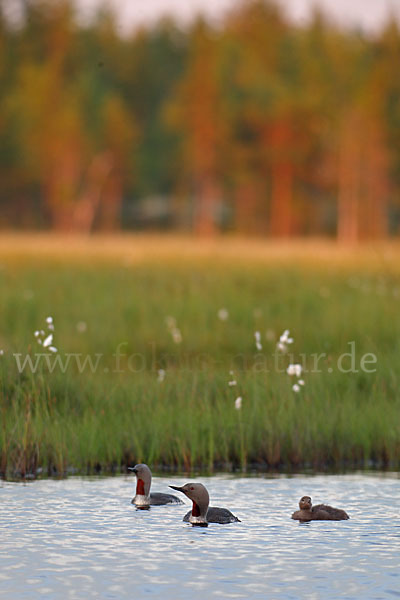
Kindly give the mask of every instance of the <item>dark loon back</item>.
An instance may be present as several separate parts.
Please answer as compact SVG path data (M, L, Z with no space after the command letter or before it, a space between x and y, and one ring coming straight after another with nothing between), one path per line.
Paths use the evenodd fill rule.
M155 492L157 493L150 493L150 504L153 505L177 504L181 504L183 503L181 499L176 496L172 494L163 493L159 493Z
M321 504L312 507L311 512L316 516L320 515L322 520L347 520L350 518L344 510L335 508L328 505Z
M240 522L240 520L235 516L226 508L214 507L209 507L207 513L207 521L210 523L214 523L225 524L235 522ZM188 522L191 514L191 510L184 516L183 521Z

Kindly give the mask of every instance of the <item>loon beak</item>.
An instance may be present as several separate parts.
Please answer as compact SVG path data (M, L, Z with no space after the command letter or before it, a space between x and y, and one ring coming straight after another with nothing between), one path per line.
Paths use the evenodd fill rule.
M179 487L170 485L169 487L173 489L184 493L183 489L181 488L183 487Z
M135 473L135 474L137 473L137 469L134 467L128 467L128 471L129 470Z

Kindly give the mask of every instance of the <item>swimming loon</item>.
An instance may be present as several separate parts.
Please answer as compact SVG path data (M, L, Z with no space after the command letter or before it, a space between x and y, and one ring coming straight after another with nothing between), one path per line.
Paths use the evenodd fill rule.
M134 472L137 478L136 490L136 494L131 503L136 505L138 507L145 508L151 505L182 504L182 500L174 495L163 493L150 493L152 474L150 468L145 464L138 464L133 467L128 467L128 469Z
M189 522L193 525L207 527L208 523L216 523L225 524L235 522L239 522L241 521L226 508L213 507L209 507L209 495L205 486L200 483L188 483L181 487L173 486L168 486L185 494L193 503L192 510L190 511L184 516L183 521Z
M337 509L327 505L321 504L316 506L312 506L312 502L310 496L303 496L299 502L299 506L300 510L293 513L291 518L300 521L323 520L332 520L336 521L341 520L347 520L350 518L345 511L341 509Z

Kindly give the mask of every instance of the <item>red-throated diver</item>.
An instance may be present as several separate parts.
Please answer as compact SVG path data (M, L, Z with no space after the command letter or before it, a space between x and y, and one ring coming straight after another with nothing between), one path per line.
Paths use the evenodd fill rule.
M323 520L332 520L336 521L341 520L347 520L350 518L345 511L341 509L337 509L327 505L321 504L316 506L312 506L312 502L310 496L303 496L299 502L299 506L300 510L293 513L291 518L300 521Z
M150 493L152 474L150 468L145 464L138 464L133 467L128 467L128 469L134 472L137 478L136 490L136 494L131 503L143 508L153 505L178 504L182 504L182 500L174 495L163 493Z
M185 494L188 498L192 500L193 505L191 510L184 516L183 521L189 522L193 525L206 526L210 523L216 523L225 524L235 522L239 522L241 521L226 508L213 507L209 507L209 495L205 486L200 483L188 483L181 487L173 486L168 486Z

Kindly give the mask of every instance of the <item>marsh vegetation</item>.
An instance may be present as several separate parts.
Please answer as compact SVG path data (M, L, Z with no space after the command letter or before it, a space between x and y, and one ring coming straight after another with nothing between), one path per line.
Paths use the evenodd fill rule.
M398 467L400 440L399 410L400 270L394 245L351 253L326 244L278 246L259 242L198 242L175 238L115 238L70 240L16 237L0 244L1 257L0 406L1 473L6 474L85 472L118 470L136 462L186 469L243 468L254 467L278 469L361 467L367 465ZM48 315L53 317L55 354L39 344L33 332L46 326ZM304 383L296 393L286 367L291 363L301 364ZM280 336L286 328L294 338L285 354L276 350Z

